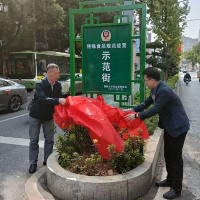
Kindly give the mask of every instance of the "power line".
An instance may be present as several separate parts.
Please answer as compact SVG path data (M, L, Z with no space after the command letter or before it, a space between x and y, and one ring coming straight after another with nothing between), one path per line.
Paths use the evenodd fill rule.
M188 20L185 21L193 21L200 20L200 19L192 19Z

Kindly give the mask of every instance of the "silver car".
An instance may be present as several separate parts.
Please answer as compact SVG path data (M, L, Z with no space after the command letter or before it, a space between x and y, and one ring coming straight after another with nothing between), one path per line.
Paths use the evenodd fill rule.
M63 96L67 96L70 95L71 91L69 90L71 90L70 83L70 74L60 74L59 78L58 79L59 83L60 82L62 86L62 92ZM75 84L75 92L76 94L81 93L82 93L82 81L76 81ZM75 74L75 78L81 78L81 75L77 73Z
M8 110L11 112L15 112L19 110L21 106L27 102L27 93L26 89L24 85L21 85L13 81L7 79L1 78L0 79L0 110Z

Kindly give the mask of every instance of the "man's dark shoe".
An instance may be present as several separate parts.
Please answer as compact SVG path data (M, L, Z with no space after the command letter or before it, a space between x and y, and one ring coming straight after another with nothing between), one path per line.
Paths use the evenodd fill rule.
M171 183L167 181L167 179L165 179L165 180L156 182L156 186L163 187L171 187Z
M46 161L45 162L44 160L43 165L46 166Z
M29 170L30 175L31 174L35 173L37 168L37 164L31 164Z
M173 189L171 189L171 190L167 192L162 196L166 199L173 199L181 195L181 192L177 192Z

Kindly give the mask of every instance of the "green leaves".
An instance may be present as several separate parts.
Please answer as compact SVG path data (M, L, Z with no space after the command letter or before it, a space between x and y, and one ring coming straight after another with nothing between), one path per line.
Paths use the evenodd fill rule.
M200 42L198 42L198 44L194 46L193 46L192 50L184 52L183 57L189 62L187 63L192 63L192 66L194 66L196 62L200 63Z
M109 145L108 149L110 153L111 159L109 160L111 164L113 169L114 169L119 173L124 173L133 169L139 165L144 162L144 155L140 152L140 148L144 146L144 140L143 140L140 138L135 136L129 135L129 137L128 139L124 141L125 146L124 148L124 152L116 152L114 147L113 145Z
M38 42L38 35L41 34L40 40L47 42L47 35L50 30L55 29L61 29L64 25L64 17L65 17L63 8L54 0L5 0L1 3L8 5L8 12L0 12L0 27L4 27L0 31L0 40L4 41L0 44L0 51L7 49L12 49L13 44L18 51L23 50L34 50L34 44L33 46L34 40ZM34 38L34 32L36 32L37 38Z
M91 176L97 175L100 176L111 174L111 175L119 173L123 173L133 169L134 168L139 165L144 161L144 156L140 149L144 147L144 141L140 138L135 136L129 135L129 138L123 143L125 144L124 148L124 152L116 152L115 145L109 145L108 149L110 153L110 160L105 160L100 156L95 147L97 144L98 140L94 138L93 142L92 142L86 129L83 126L77 125L75 127L71 127L70 130L65 132L64 135L59 134L56 143L55 142L56 149L59 154L58 163L64 168L71 171L71 172L83 174ZM122 138L122 132L128 133L128 129L123 129L120 134ZM138 130L141 134L142 134L142 130ZM117 129L119 127L114 127Z
M148 48L154 49L154 52L160 53L160 55L153 55L151 59L147 59L147 62L153 66L158 68L162 68L164 73L164 80L167 80L171 68L175 68L179 65L180 61L180 52L176 51L178 47L181 42L181 37L184 29L186 25L186 17L189 12L188 0L186 0L181 3L178 2L178 0L147 0L148 13L149 15L148 22L151 24L152 30L157 36L157 43L163 44L156 50L155 46L150 45Z

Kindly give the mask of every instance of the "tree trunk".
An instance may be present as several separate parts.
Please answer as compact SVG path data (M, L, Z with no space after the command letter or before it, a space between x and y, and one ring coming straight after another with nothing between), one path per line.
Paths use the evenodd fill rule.
M168 79L168 69L166 67L162 72L163 74L162 75L163 81L167 81Z
M44 50L47 50L48 49L47 36L47 24L46 13L47 15L46 8L46 0L43 0L43 8L44 12L43 10L44 25L44 31L43 29L44 33L43 31L44 36L43 40L44 38L44 48L43 46Z
M33 51L36 51L36 32L34 28L33 30L33 34L32 32L33 36ZM34 20L35 18L35 0L32 1L33 5L32 3L33 9L33 11L32 16Z

